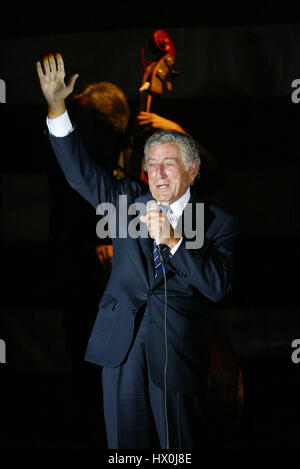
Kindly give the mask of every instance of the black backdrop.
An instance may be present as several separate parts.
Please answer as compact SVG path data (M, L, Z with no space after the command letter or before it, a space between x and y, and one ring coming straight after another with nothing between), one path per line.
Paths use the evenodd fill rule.
M146 45L149 34L156 28L166 29L173 38L177 53L176 63L181 73L175 80L173 92L154 102L153 110L178 122L213 153L225 170L225 186L210 197L211 201L237 216L240 223L240 234L237 246L237 278L234 291L214 308L213 314L218 326L231 340L244 375L245 401L239 429L230 442L230 448L299 447L299 365L292 362L292 341L300 336L298 287L299 185L299 106L291 101L291 81L300 77L299 39L300 35L300 16L294 7L282 2L255 2L243 7L190 5L184 8L156 7L140 10L136 4L125 3L116 8L99 6L84 10L77 5L56 11L39 8L31 11L20 6L17 13L8 6L0 33L0 77L6 83L6 102L0 104L1 149L0 176L1 269L2 273L0 337L6 344L6 363L0 363L0 405L1 409L0 448L105 448L100 402L98 369L86 365L80 376L87 382L77 397L78 383L72 379L72 364L65 336L60 294L65 285L53 268L49 243L49 224L50 202L47 176L53 157L43 135L46 110L41 96L35 71L35 60L41 59L44 53L59 51L63 54L68 73L79 72L78 90L90 81L107 80L116 83L127 95L133 113L142 70L139 50ZM86 331L75 330L79 348L83 346ZM92 291L97 287L97 267L89 287ZM79 315L78 322L87 322L87 318Z

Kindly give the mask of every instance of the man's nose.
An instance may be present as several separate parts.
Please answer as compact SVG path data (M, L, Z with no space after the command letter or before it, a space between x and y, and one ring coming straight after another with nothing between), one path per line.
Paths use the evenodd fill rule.
M166 176L165 165L162 163L157 165L157 177L160 178L165 178Z

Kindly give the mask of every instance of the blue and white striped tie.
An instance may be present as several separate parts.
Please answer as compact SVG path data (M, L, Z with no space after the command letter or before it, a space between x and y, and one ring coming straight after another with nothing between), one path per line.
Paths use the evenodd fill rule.
M159 272L159 268L161 264L157 245L154 239L153 248L154 263L155 269L155 278L156 278ZM163 245L162 246L163 255L167 250L167 246Z
M155 270L155 278L156 278L159 272L159 268L161 264L157 245L154 239L153 248L153 255ZM164 206L160 204L160 206L167 216L168 216L168 212L171 210L169 206ZM162 254L165 255L163 254L167 251L168 247L164 245L162 245Z

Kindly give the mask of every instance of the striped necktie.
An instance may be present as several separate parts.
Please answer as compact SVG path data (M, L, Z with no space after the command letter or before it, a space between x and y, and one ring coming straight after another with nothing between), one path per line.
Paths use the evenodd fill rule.
M155 272L155 278L158 276L159 270L161 263L160 259L157 245L154 239L153 248L153 253ZM163 253L162 251L163 256L167 251L167 249L168 249L166 245L161 245Z
M155 278L158 276L159 270L161 263L160 259L157 245L154 239L153 246L153 254L155 273ZM160 208L164 211L168 218L168 212L171 211L171 210L169 206L165 206L160 204ZM168 248L166 245L161 245L162 249L162 253L163 255L167 252Z

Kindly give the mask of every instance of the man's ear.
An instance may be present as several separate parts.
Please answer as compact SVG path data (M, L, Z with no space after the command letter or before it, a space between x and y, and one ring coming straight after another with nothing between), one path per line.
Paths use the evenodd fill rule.
M199 163L198 161L194 161L191 166L190 169L190 173L191 183L193 182L198 172L199 168Z

